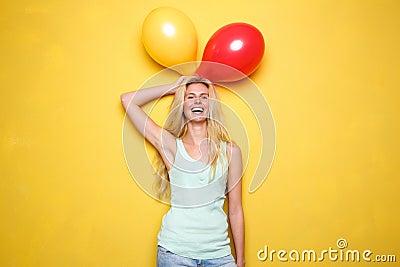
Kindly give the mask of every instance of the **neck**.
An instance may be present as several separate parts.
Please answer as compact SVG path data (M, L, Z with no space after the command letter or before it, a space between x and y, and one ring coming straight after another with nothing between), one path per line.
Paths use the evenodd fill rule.
M208 122L205 121L201 122L188 122L186 135L184 137L185 141L188 143L199 145L203 140L207 138L207 123Z

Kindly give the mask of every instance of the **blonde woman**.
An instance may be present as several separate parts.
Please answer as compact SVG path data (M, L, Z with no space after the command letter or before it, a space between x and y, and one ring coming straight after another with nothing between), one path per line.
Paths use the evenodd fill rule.
M137 130L155 147L159 154L158 175L157 191L160 197L170 197L171 206L168 212L164 215L158 237L157 267L187 266L223 266L228 267L237 266L241 267L245 265L244 252L244 221L241 189L242 162L240 148L229 140L229 136L222 123L221 107L218 101L215 87L209 80L195 76L182 76L173 83L121 94L121 101L130 119ZM142 105L166 95L175 95L164 127L160 127L141 109ZM228 234L228 217L230 223L235 248L236 260L232 256ZM227 194L228 200L228 216L224 213L223 206Z

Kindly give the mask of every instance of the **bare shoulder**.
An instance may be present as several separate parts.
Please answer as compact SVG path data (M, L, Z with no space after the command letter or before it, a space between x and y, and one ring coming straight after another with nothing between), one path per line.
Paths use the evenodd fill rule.
M230 161L235 158L241 158L241 150L240 148L236 143L232 142L228 142L227 145L227 156L229 160Z

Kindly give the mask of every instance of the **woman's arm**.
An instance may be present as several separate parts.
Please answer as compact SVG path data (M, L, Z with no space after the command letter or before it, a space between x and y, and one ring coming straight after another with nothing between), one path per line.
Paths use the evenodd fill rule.
M141 106L145 104L169 94L174 94L177 88L182 82L185 76L181 76L174 83L170 84L162 85L131 92L128 92L121 95L121 100L122 104L125 109L128 116L137 130L158 150L167 167L170 168L172 164L176 148L175 137L170 133L158 125L142 110Z
M240 148L236 145L232 144L230 150L230 160L228 174L228 191L229 189L228 198L228 214L232 233L234 241L236 256L236 262L239 267L243 267L245 263L244 250L244 218L242 204L242 158Z

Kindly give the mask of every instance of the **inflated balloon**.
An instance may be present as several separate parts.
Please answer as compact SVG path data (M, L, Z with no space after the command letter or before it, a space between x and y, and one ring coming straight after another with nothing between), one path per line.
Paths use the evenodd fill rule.
M259 65L263 56L265 48L264 39L261 32L255 27L246 23L232 23L221 28L212 35L205 48L202 59L203 63L208 61L220 63L222 64L201 64L196 72L200 76L207 78L214 82L227 82L239 80L249 75L255 71ZM232 71L233 68L244 74L240 74L236 71ZM225 68L224 65L230 66Z
M190 18L180 11L171 7L161 7L155 9L148 14L144 21L142 29L142 42L148 54L158 63L166 67L168 67L182 63L196 60L197 50L197 32Z

